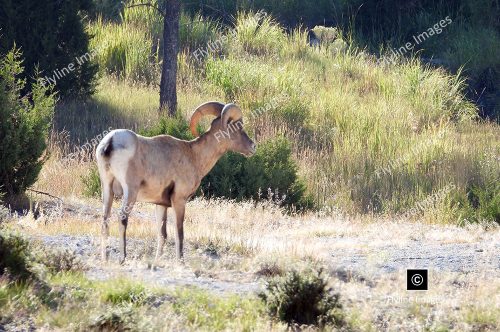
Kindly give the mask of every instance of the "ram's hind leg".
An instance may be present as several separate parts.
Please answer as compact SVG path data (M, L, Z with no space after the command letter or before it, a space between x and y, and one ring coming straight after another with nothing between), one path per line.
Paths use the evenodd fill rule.
M114 194L112 189L113 177L110 176L101 180L102 191L103 205L103 219L101 227L101 258L103 262L106 262L108 258L107 247L107 243L109 235L109 218L111 210L113 199Z
M155 258L156 262L162 254L164 245L167 237L166 220L167 222L167 207L160 205L156 205L155 209L155 213L157 228L157 246Z
M119 216L119 230L120 248L121 256L120 260L120 264L124 263L126 256L126 231L128 223L128 218L135 203L137 198L137 192L136 188L132 188L127 185L122 185L123 191L123 198L122 205Z

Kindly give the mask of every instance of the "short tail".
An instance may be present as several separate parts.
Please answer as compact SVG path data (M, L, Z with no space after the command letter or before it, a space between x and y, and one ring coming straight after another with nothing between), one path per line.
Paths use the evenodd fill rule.
M100 152L102 156L108 158L110 157L113 150L113 137L111 137L104 145L101 150Z

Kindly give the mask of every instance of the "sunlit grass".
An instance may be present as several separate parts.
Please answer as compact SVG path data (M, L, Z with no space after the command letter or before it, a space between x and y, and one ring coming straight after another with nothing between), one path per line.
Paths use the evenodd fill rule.
M96 329L95 325L111 324L108 328L140 330L160 330L167 328L176 330L197 331L201 330L216 331L283 330L284 326L277 324L272 327L271 322L263 312L263 304L254 296L238 296L220 297L210 292L195 288L188 288L168 290L156 287L147 286L139 282L122 279L112 279L105 281L91 281L81 273L65 272L49 276L44 289L31 284L20 285L6 282L0 278L0 307L2 311L1 323L6 319L20 323L23 319L30 319L30 326L47 329L82 330Z
M375 58L364 51L351 47L341 50L334 48L308 46L304 31L299 29L288 35L269 17L256 18L254 12L237 16L235 34L226 32L222 59L216 53L203 58L201 64L193 58L192 48L186 47L179 56L179 111L187 117L198 104L208 100L237 101L247 115L274 100L280 100L270 109L246 122L247 130L259 142L277 135L285 135L291 140L300 175L305 179L309 191L318 206L338 209L350 213L402 214L444 187L451 185L456 186L444 202L435 202L432 210L413 216L445 223L458 223L468 220L480 221L468 202L471 188L499 181L498 156L500 145L499 127L495 124L477 122L477 107L464 97L465 83L460 76L426 66L416 59L386 64L377 63ZM88 103L74 102L61 103L58 108L55 131L68 130L72 142L83 143L110 127L136 130L155 125L158 119L158 87L103 76L97 93ZM119 29L146 29L145 33L156 34L147 12L128 12ZM67 171L73 179L88 171L89 163L75 165ZM212 40L220 37L221 29L207 23L207 30L218 34L210 37L206 31L197 40ZM113 28L97 21L93 27L97 32L114 36ZM43 171L39 187L50 191L51 180L43 175L52 166L50 161ZM82 187L68 183L60 192L78 195ZM109 60L108 55L98 61L102 64Z

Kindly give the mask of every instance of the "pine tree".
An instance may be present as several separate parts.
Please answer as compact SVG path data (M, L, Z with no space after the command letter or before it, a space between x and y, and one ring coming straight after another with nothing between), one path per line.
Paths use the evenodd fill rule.
M44 155L48 133L53 115L55 101L54 94L37 81L29 88L30 92L28 96L23 95L22 91L26 86L25 80L18 78L24 72L21 63L21 51L14 49L0 60L0 193L5 193L9 196L14 196L21 193L35 182L45 159Z
M91 9L92 4L91 0L66 0L62 1L46 0L0 0L0 54L7 54L14 46L20 48L23 53L25 70L22 76L32 83L37 69L41 72L42 77L56 77L55 88L61 97L69 96L80 97L94 93L95 77L98 68L91 60L92 54L89 48L89 36L86 32L83 21L85 13ZM29 88L32 84L28 84L25 88ZM76 58L84 60L79 62Z

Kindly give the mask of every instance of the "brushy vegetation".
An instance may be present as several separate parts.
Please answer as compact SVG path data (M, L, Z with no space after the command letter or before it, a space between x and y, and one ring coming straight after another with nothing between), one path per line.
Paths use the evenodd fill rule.
M101 184L98 170L97 165L92 165L88 170L87 174L82 175L80 179L83 184L83 190L82 194L86 197L95 197L97 198L101 196Z
M61 249L59 250L43 250L43 253L38 251L37 257L37 261L45 266L48 271L52 273L74 271L76 272L85 270L86 266L82 261L75 253L70 251L67 249Z
M139 283L121 279L102 281L91 281L79 272L69 271L65 272L49 272L43 285L37 282L17 283L0 277L0 326L10 325L25 326L34 329L41 327L58 330L74 329L96 331L159 330L167 329L172 330L199 331L199 330L216 331L234 330L238 331L257 330L265 330L271 323L262 314L263 308L262 303L256 298L239 296L221 297L195 288L169 291L163 289L147 287Z
M169 291L159 288L152 288L137 282L124 279L115 279L104 281L91 281L82 274L82 264L72 253L39 247L36 243L30 243L19 235L1 228L0 233L0 313L0 326L12 325L35 329L41 327L53 329L73 329L98 331L107 330L148 330L167 329L197 330L201 328L212 331L233 330L262 330L269 323L262 314L263 307L260 301L253 297L232 296L228 298L220 298L205 291L190 289Z
M0 276L7 276L9 279L25 281L34 275L30 268L30 262L29 243L24 238L19 235L6 230L0 229Z
M198 2L185 2L184 7L188 14L182 14L180 30L182 48L195 49L194 44L206 48L208 41L226 42L215 36L224 29L220 22L230 25L242 18L239 12L261 11L269 15L263 21L276 20L292 31L301 25L310 28L319 25L340 27L346 34L351 43L362 48L367 47L371 52L381 55L381 50L396 49L413 41L413 37L430 28L446 17L450 17L452 23L436 36L429 38L412 49L410 53L415 54L431 63L437 63L456 73L465 67L465 75L470 86L466 94L480 105L480 116L499 120L499 103L497 87L500 81L500 64L495 51L499 48L500 36L498 19L499 3L494 0L483 0L479 2L471 0L447 1L415 0L408 3L395 0L387 0L376 2L368 2L361 0L318 1L313 3L296 0L282 2L278 1L247 1L209 0ZM107 1L96 1L101 16L114 18L115 23L121 20L118 13L123 12L122 17L133 17L135 23L140 22L139 26L148 26L147 30L153 31L152 40L158 45L161 22L153 9L147 7L123 8L119 5L104 5ZM266 30L267 25L258 20L252 24L260 28L253 30L241 30L243 36L247 36L272 50L283 46L282 39L274 30ZM139 50L150 43L149 38L134 47ZM226 47L219 45L214 52L226 54ZM242 46L246 46L244 39L240 39ZM268 52L266 48L261 48L264 53Z
M104 313L97 315L89 325L88 328L92 331L124 331L131 330L135 325L132 309L131 311L129 307L118 307L110 310L106 310Z
M295 324L318 325L323 326L330 324L334 326L341 327L345 324L341 305L339 301L339 294L333 294L327 286L327 282L321 274L321 270L300 272L293 270L287 273L283 276L268 281L266 288L260 295L266 306L267 310L270 316L290 324Z
M434 202L426 209L416 209L418 212L410 217L454 223L498 220L498 187L484 184L499 183L500 171L496 162L499 150L499 125L478 120L478 108L465 97L466 85L463 77L422 63L418 58L401 59L393 63L380 63L366 51L349 44L349 38L335 44L323 43L315 48L308 45L307 33L299 28L288 33L271 17L256 13L242 13L236 18L234 29L217 28L205 37L221 43L206 56L195 58L192 47L185 47L179 56L179 107L184 116L188 116L198 104L209 99L236 101L242 106L247 120L247 131L252 134L263 149L267 146L261 143L283 136L290 144L292 155L298 166L299 180L305 184L305 197L313 196L314 206L339 208L348 213L404 214L439 191L451 185L455 188L442 200ZM99 127L107 128L115 123L132 127L145 120L133 113L146 114L148 109L154 113L152 104L156 98L154 89L129 86L119 81L104 79L103 90L97 94L105 103L98 106L106 114L106 127L101 123L98 116L86 115L95 135ZM171 120L158 120L154 114L148 129L155 133L168 132ZM219 165L237 166L231 173L240 171L238 156L225 156ZM71 129L77 135L88 126L72 123ZM229 186L232 197L238 197L238 190L248 190L238 182L238 189ZM187 139L186 126L173 134ZM120 103L137 105L119 113ZM135 92L118 98L119 89L132 90ZM70 120L81 106L66 110ZM251 188L253 197L258 197L258 188ZM134 102L136 95L142 101L148 95L147 102ZM228 186L222 183L206 192ZM145 22L147 18L134 18L134 22ZM260 188L260 194L267 194L267 188ZM340 31L333 40L342 40ZM209 176L213 178L219 168L216 168ZM99 60L105 64L113 58ZM242 176L237 181L246 181Z
M46 271L53 274L61 272L79 272L85 270L85 265L74 253L67 250L59 250L37 246L32 244L20 234L4 228L0 228L0 277L4 277L8 280L25 282L29 280L39 281L41 271Z
M25 71L22 65L22 55L19 49L13 49L0 59L0 154L2 158L0 165L0 191L10 196L21 194L36 181L38 175L47 156L45 152L46 142L54 111L55 97L48 89L38 82L33 83L30 88L31 93L25 96L22 92L26 85L26 81L18 77Z
M205 197L222 197L239 200L250 199L257 201L264 199L272 201L277 204L300 209L312 207L312 200L305 193L305 186L297 176L297 164L291 157L290 143L282 137L262 142L254 156L247 158L235 153L229 153L223 156L208 175L202 181L200 189Z

